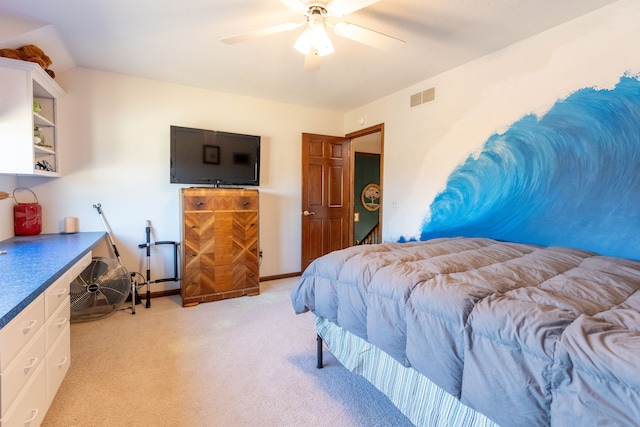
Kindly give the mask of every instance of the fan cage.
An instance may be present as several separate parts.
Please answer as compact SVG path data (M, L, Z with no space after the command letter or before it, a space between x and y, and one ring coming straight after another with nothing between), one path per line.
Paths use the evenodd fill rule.
M71 283L70 288L71 322L80 322L96 320L109 316L119 310L131 293L131 276L123 265L117 259L102 257L96 257Z

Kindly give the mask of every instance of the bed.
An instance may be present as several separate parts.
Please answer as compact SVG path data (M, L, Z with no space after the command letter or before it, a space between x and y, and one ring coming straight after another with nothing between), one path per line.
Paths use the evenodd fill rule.
M290 296L296 313L313 312L318 334L329 350L345 367L364 377L386 394L414 425L493 426L640 425L640 262L571 248L508 242L479 237L454 237L415 242L357 246L329 253L308 266Z

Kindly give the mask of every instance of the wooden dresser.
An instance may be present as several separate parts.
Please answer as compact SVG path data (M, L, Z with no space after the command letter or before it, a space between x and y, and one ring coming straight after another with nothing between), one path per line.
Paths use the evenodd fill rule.
M181 188L182 241L181 246L181 294L183 306L190 306L204 302L249 295L258 295L260 291L259 284L259 190L206 188Z

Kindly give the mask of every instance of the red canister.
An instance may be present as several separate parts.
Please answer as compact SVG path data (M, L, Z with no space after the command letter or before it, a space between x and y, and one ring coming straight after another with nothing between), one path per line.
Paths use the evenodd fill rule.
M36 195L30 189L24 188L16 188L13 193L15 203L14 208L14 227L15 235L20 236L30 236L40 234L42 229L42 216L41 207L38 202ZM36 202L23 203L17 201L16 194L17 191L30 191Z

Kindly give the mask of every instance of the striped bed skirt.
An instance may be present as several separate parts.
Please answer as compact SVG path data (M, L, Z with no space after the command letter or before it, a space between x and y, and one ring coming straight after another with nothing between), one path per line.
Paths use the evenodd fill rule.
M470 426L499 427L480 413L468 407L413 369L405 367L383 351L327 320L316 315L315 319L316 331L322 338L327 348L342 365L352 372L362 376L388 397L397 408L416 426L447 426L466 427Z

